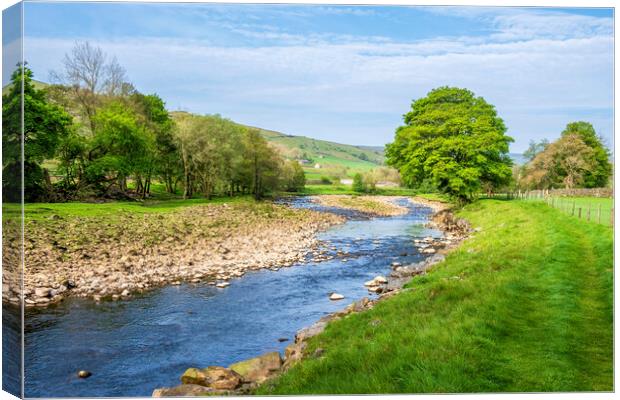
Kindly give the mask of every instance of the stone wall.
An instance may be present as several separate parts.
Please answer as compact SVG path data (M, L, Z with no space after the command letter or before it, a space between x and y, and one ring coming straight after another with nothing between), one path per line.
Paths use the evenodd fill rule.
M609 198L613 197L613 188L592 188L588 189L584 188L579 188L575 189L561 189L539 190L535 190L526 192L526 197L545 197L549 196L556 197L604 197Z

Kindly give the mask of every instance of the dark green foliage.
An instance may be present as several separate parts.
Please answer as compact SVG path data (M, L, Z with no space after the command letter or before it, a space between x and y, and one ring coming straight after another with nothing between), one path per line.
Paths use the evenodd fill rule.
M612 172L612 167L609 161L609 151L603 143L601 137L596 132L593 126L589 122L579 121L568 124L562 133L563 136L574 134L580 137L586 145L592 149L592 161L594 165L591 171L585 173L583 179L583 186L588 188L599 187L606 187Z
M19 67L12 76L13 82L8 94L3 97L4 200L20 201L22 177L21 131L22 79L24 95L24 184L26 201L85 199L99 197L122 199L139 197L143 199L150 195L152 181L159 180L168 194L177 194L177 186L181 186L186 199L199 192L208 199L215 195L251 194L258 199L280 190L301 191L305 184L304 170L296 162L285 163L282 157L257 130L236 124L217 115L198 116L182 113L174 121L161 98L155 94L145 95L138 92L128 83L119 80L107 90L98 90L90 80L71 86L55 85L50 87L50 102L46 98L46 92L34 89L31 70ZM75 47L72 59L81 60L80 54L95 54L99 65L105 61L98 50L85 43ZM73 128L72 119L63 106L80 116L81 124ZM44 161L55 167L53 183L48 171L40 167ZM125 77L122 68L118 65L117 78ZM71 63L72 71L86 66Z
M185 113L176 113L174 134L181 155L184 198L190 198L198 190L207 198L216 193L232 195L236 193L251 193L257 200L287 185L299 189L299 173L300 167L285 166L281 157L273 147L269 145L257 129L244 127L217 115L198 116Z
M126 190L126 178L135 173L143 173L147 167L150 140L143 126L138 123L136 113L119 102L114 102L96 112L94 119L96 129L88 151L88 164L85 169L85 175L88 182L101 185L104 194L112 186L118 184L120 190Z
M329 178L331 177L325 176L321 176L320 178L320 182L323 184L332 184L332 179Z
M362 174L358 173L356 174L355 174L353 179L352 188L355 192L364 192L366 191L366 187Z
M394 142L387 146L387 163L400 171L403 181L410 187L414 187L428 178L439 190L460 202L471 201L485 184L498 188L508 183L511 178L511 160L508 154L509 144L513 139L505 135L506 128L502 119L498 117L495 108L480 97L476 97L470 90L448 87L443 87L433 90L425 97L414 102L411 111L404 116L405 125L398 128Z
M141 124L143 125L150 142L149 150L142 173L136 176L137 184L136 190L144 197L149 193L152 177L157 176L165 185L167 193L175 193L177 179L183 169L180 160L180 156L173 132L173 122L166 108L163 100L157 94L145 95L138 93L133 93L132 99L137 110Z
M8 93L3 96L3 177L3 192L5 200L14 201L20 201L21 174L19 172L22 160L21 148L22 142L22 97L23 99L23 123L24 201L33 201L45 199L50 195L49 191L51 187L47 178L47 172L42 169L40 165L44 160L54 157L59 144L70 134L72 127L72 117L61 108L47 101L44 91L35 89L32 83L32 72L28 67L19 65L11 77L11 86Z
M282 173L283 187L285 191L292 192L298 192L302 190L305 186L306 180L304 171L299 162L294 160L290 160L285 162L282 169Z
M243 166L244 174L251 184L250 188L255 199L261 199L267 194L272 193L280 187L279 173L281 160L274 149L268 145L267 141L263 138L258 130L254 129L248 129L243 138Z

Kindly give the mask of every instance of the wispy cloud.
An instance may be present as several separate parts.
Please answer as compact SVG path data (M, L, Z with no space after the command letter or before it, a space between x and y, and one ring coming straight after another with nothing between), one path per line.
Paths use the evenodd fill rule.
M449 36L439 31L434 38L422 40L375 34L345 34L315 27L311 32L296 31L293 26L265 21L264 16L237 24L218 16L218 26L226 32L248 39L250 43L173 37L113 37L95 42L107 51L116 55L140 90L159 92L173 109L182 108L201 113L219 113L248 124L327 139L370 144L382 144L390 141L412 99L420 97L433 87L448 85L467 87L496 105L517 141L514 149L522 150L530 139L556 136L569 120L589 118L603 134L611 139L613 95L613 43L611 19L537 10L487 9L433 9L432 13L455 15L452 10L458 10L462 17L484 25L490 34ZM62 55L71 48L74 40L43 37L27 37L26 56L39 75L58 67ZM370 18L375 9L316 7L315 13L348 13ZM282 8L273 12L309 12L304 10ZM260 9L248 9L249 14L260 14Z

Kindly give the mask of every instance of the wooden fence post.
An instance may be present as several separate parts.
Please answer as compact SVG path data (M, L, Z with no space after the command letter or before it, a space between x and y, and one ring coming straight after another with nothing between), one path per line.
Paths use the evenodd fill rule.
M590 221L591 217L591 203L588 204L587 217L587 221Z
M598 223L601 224L601 204L599 204L598 209Z
M582 209L580 206L578 209L578 218L581 219L582 213Z
M574 216L575 214L575 201L573 201L572 207L571 216Z

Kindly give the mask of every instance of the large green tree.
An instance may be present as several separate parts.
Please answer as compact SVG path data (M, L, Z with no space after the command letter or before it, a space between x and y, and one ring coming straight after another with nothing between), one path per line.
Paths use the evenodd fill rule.
M89 142L89 148L87 154L87 165L85 169L85 174L88 184L95 188L97 195L109 195L115 187L121 192L127 191L127 178L137 175L142 176L147 172L150 165L150 154L153 148L153 141L151 136L140 121L134 110L128 108L123 102L114 102L98 110L94 118L96 124L95 134Z
M2 96L3 110L2 122L3 126L2 142L3 146L3 196L6 201L20 201L22 157L22 139L23 139L24 201L34 201L47 198L51 187L47 171L41 167L41 163L47 159L53 158L61 141L68 136L72 128L72 118L60 107L47 101L45 91L35 89L32 80L32 71L25 65L19 65L12 75L10 87L7 94ZM23 137L22 134L22 99L23 101Z
M281 169L282 159L275 149L269 145L267 141L261 135L257 128L249 128L243 137L243 168L246 181L250 188L255 199L260 199L279 188L280 182L279 178Z
M507 129L493 106L467 89L448 87L440 87L429 92L427 96L413 102L411 111L404 116L405 125L397 129L394 142L387 146L387 163L398 169L405 184L412 187L428 179L442 192L461 202L470 202L482 188L491 186L497 188L510 182L512 163L508 154L509 144L513 139L505 134Z
M603 187L607 185L612 172L612 167L609 161L609 151L603 143L602 139L596 132L591 123L582 121L568 123L562 134L562 137L573 135L577 135L583 142L587 146L592 150L591 159L586 162L593 165L592 169L585 172L582 178L582 185L589 188L596 187Z
M138 173L134 178L136 182L136 191L144 197L150 192L151 180L155 174L165 185L167 193L174 193L176 178L180 173L181 165L178 151L173 133L173 123L162 99L156 94L146 95L136 92L131 97L131 104L136 111L139 122L144 128L145 133L148 137L151 147L144 149L148 152L144 158L145 164L143 173Z

